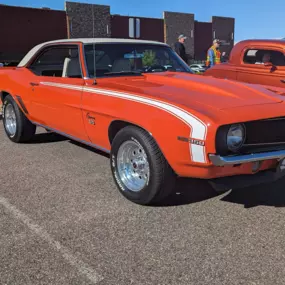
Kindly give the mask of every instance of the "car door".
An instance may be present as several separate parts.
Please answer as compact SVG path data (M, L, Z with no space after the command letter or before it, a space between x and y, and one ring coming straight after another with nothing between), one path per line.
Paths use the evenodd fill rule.
M33 120L42 126L51 128L59 132L84 140L88 140L84 127L81 108L81 103L84 81L82 74L82 70L80 62L80 50L78 45L64 45L48 46L42 50L28 68L34 74L31 78L30 85L30 113Z
M275 48L265 47L247 47L242 54L241 65L237 69L237 80L240 81L253 84L258 84L274 86L279 87L285 87L285 63L284 52ZM266 54L270 54L270 60L269 64L262 62L262 56ZM260 54L261 56L257 55Z

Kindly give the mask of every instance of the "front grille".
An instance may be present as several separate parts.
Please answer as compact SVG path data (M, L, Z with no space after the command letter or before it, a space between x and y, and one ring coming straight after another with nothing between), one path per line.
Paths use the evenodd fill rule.
M285 117L279 117L277 118L256 121L252 121L243 123L245 127L246 133L246 138L244 144L238 152L240 154L244 154L257 153L270 151L285 150ZM218 129L216 137L216 153L222 155L229 155L234 154L228 149L227 142L227 134L229 129L231 125L223 125Z
M263 145L265 144L255 145L245 145L240 149L239 153L244 154L260 153L265 152L276 151L285 150L285 143L281 144L277 144L279 143L275 144L271 144Z
M266 144L276 144L285 143L285 117L280 117L282 118L277 118L264 120L260 121L254 121L245 123L246 131L246 139L245 144L247 145Z

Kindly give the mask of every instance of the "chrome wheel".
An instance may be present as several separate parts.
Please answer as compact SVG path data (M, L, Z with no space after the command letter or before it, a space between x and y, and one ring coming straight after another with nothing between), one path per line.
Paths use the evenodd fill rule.
M14 136L16 133L17 127L16 116L14 108L12 104L10 103L5 107L4 111L5 125L5 127L10 136Z
M146 153L143 148L139 144L134 141L129 140L124 142L119 148L117 156L117 161L118 173L122 182L123 182L128 189L132 191L137 192L141 191L148 183L150 174L149 164Z

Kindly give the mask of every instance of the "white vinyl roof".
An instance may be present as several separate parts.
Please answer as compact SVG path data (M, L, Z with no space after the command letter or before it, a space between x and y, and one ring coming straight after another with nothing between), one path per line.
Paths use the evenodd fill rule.
M138 40L127 39L107 38L75 38L71 39L67 39L57 40L45 42L35 46L35 47L30 50L20 62L17 67L22 67L26 65L30 60L40 49L46 45L62 43L70 43L79 42L85 44L91 44L96 43L94 44L101 43L131 43L135 44L137 43L146 44L150 44L163 45L168 46L167 44L159 42L154 41Z

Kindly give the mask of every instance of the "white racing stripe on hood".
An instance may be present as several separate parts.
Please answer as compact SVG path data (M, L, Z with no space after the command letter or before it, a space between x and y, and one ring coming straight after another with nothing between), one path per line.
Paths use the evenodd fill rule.
M159 109L169 113L182 121L189 126L190 130L190 138L201 140L205 141L207 132L207 128L206 124L193 115L177 106L158 100L136 95L109 90L90 87L58 83L50 82L40 82L40 84L48 86L63 88L93 93L100 95L108 96L136 102L155 107ZM207 162L205 151L205 147L198 145L190 144L190 156L194 162L203 163Z

